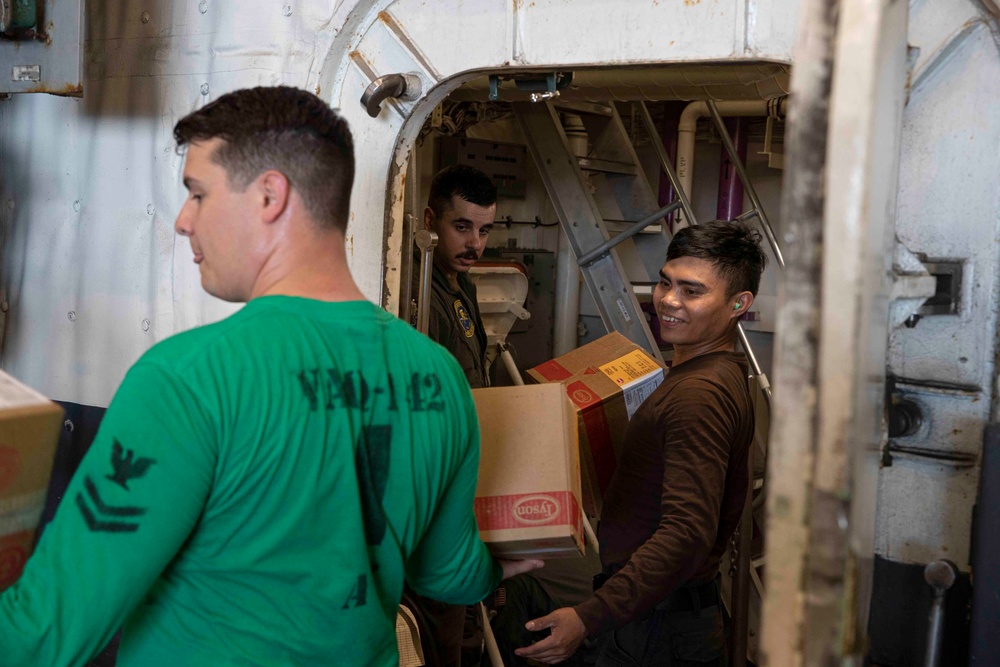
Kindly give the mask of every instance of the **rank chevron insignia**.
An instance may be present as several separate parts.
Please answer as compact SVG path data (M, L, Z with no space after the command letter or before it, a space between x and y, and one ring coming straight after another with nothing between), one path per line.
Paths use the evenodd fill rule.
M85 522L92 532L134 532L138 530L139 524L133 521L126 521L122 519L137 517L144 515L147 510L141 507L108 505L102 499L96 486L89 475L84 480L86 498L83 493L78 493L75 500Z

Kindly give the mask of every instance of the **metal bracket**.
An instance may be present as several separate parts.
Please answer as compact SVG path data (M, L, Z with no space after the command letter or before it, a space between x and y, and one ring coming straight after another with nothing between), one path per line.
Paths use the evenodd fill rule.
M374 118L378 116L381 110L381 103L388 98L394 98L405 101L410 101L418 99L423 91L420 76L411 73L401 74L396 73L383 76L372 81L361 97L360 102L370 116Z
M963 263L959 260L939 260L925 260L923 264L928 272L935 280L935 288L933 293L916 312L921 315L954 315L958 313L961 301Z
M553 72L544 74L541 78L534 76L527 77L521 76L504 78L513 80L518 90L532 93L528 96L533 103L552 99L559 97L559 91L569 85L573 79L573 72ZM495 74L489 77L490 86L489 101L496 101L500 100L499 91L501 75Z

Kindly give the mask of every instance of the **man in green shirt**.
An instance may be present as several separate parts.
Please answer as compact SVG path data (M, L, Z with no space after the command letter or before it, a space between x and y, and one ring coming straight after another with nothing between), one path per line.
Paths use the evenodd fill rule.
M472 603L488 595L503 575L537 567L540 562L497 563L479 539L472 508L478 469L478 426L464 373L446 351L365 300L348 271L344 239L354 167L352 141L346 123L313 94L281 86L232 92L179 121L174 131L179 146L188 148L183 181L189 192L174 226L189 241L207 293L248 306L226 320L174 336L153 347L131 368L105 415L100 430L20 580L0 596L0 661L7 667L84 665L124 622L118 662L123 667L250 665L396 665L395 616L404 581L421 594L454 603Z

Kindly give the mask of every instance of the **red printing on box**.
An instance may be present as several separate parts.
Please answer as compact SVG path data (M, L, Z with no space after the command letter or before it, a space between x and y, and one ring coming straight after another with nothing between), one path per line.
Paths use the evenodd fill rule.
M570 377L572 374L564 367L555 360L550 360L535 367L535 370L547 380L551 382L560 381Z
M474 504L475 515L480 531L567 525L575 527L578 533L582 533L582 517L580 507L572 493L567 491L519 494L481 497L475 499Z
M30 544L33 537L33 531L25 531L0 537L0 591L10 586L19 579L28 557L28 552L24 545Z
M600 398L595 394L582 382L578 381L567 385L567 393L569 397L580 409L597 480L602 495L608 489L616 464L616 459L609 427L604 409L600 402Z

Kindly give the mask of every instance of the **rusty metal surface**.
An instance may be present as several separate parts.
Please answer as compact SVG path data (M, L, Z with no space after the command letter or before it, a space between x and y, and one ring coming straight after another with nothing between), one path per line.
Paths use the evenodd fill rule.
M48 93L56 95L78 97L83 94L83 58L84 0L45 0L39 3L37 15L42 21L31 30L14 34L16 38L0 39L0 93Z

